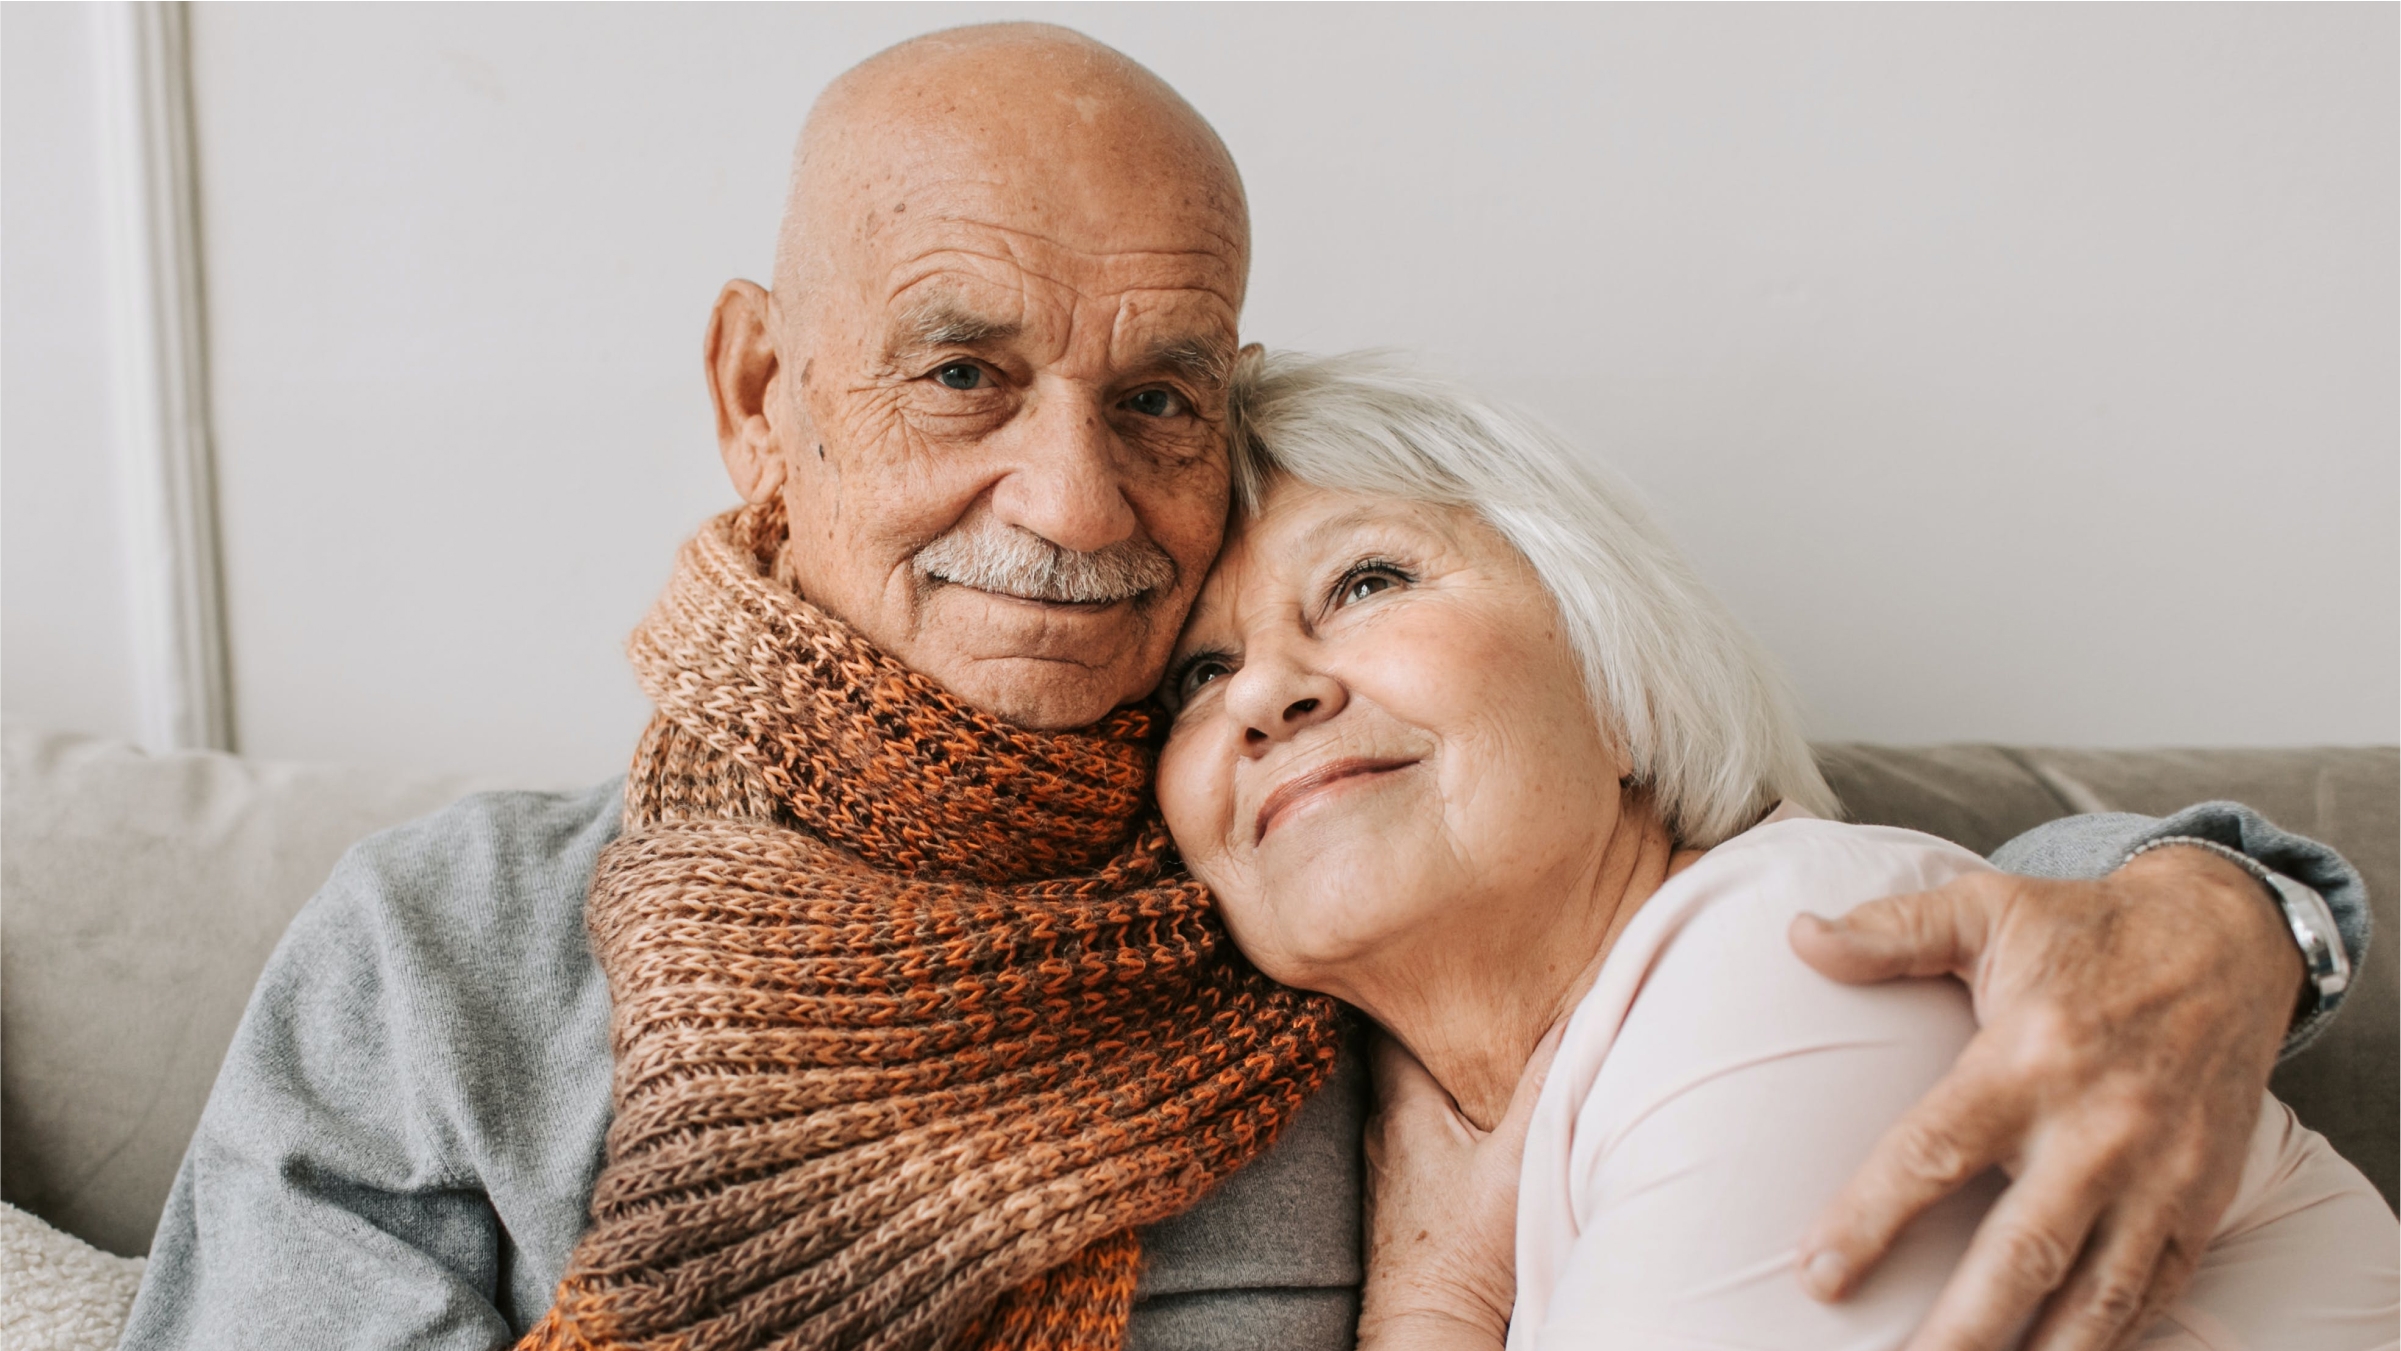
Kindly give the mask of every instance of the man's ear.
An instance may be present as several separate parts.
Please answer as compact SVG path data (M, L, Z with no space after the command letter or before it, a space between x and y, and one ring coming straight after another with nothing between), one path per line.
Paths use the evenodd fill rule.
M1241 346L1236 353L1231 373L1229 392L1236 392L1249 389L1257 382L1264 360L1265 350L1262 344L1252 343Z
M745 501L759 504L780 491L788 468L774 426L781 409L770 409L779 386L780 358L776 347L771 298L763 288L749 281L735 280L725 285L713 309L704 344L704 365L715 412L722 459L734 487Z

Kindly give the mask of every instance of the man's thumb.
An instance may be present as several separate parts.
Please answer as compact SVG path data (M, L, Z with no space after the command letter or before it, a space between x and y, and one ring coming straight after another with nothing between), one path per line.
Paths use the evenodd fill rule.
M1954 885L1932 891L1891 896L1866 903L1833 920L1806 913L1796 916L1788 931L1789 943L1802 960L1830 979L1856 984L1903 978L1967 973L1973 966L1988 928L1981 903Z

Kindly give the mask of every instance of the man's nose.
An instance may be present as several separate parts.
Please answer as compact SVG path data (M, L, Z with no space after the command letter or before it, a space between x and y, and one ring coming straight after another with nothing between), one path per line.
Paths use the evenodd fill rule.
M1304 653L1276 645L1263 652L1254 644L1240 667L1229 679L1226 707L1240 722L1245 753L1256 755L1338 715L1347 704L1347 690L1341 681L1309 664Z
M1065 549L1089 553L1130 538L1137 529L1137 518L1123 488L1124 458L1115 432L1099 403L1089 397L1053 389L1041 391L1008 430L1011 468L993 488L992 509L1001 521L1030 531Z

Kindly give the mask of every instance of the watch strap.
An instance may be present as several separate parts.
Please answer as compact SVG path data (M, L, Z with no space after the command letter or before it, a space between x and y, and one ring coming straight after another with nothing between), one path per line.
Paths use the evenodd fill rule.
M2329 1007L2347 989L2351 975L2351 964L2331 908L2316 890L2275 871L2246 854L2211 840L2190 836L2168 836L2148 841L2128 853L2129 859L2162 847L2185 846L2202 849L2236 864L2263 884L2283 915L2303 959L2306 975L2315 996L2311 1012Z

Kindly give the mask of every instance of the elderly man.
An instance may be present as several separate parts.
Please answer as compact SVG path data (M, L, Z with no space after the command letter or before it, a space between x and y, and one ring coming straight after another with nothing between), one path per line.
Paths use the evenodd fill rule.
M486 795L360 845L296 922L262 980L170 1198L125 1346L757 1346L1347 1347L1358 1330L1361 1082L1331 1006L1269 985L1235 956L1148 809L1149 693L1220 539L1229 494L1228 397L1249 253L1237 172L1209 126L1155 77L1115 52L1057 28L998 26L931 35L870 59L824 93L801 136L771 291L736 281L720 295L705 345L723 460L744 505L702 529L631 649L658 710L627 779L580 796ZM2219 1210L2294 1003L2322 1018L2335 991L2310 985L2274 896L2236 857L2328 893L2360 945L2356 880L2328 853L2228 808L2061 824L2013 846L2017 859L2103 881L2001 883L1891 900L1797 939L1820 969L1852 981L1951 970L1972 978L1988 1026L1955 1073L1827 1212L1806 1270L1819 1295L1839 1298L1919 1209L1996 1160L2020 1175L1926 1331L1931 1346L1994 1346L2052 1293L2042 1346L2106 1347L2182 1272ZM1442 1276L1391 1253L1374 1277L1393 1309Z

